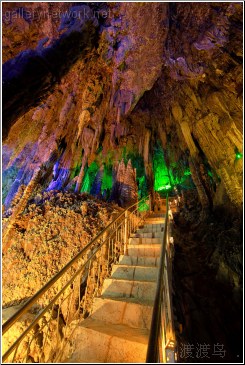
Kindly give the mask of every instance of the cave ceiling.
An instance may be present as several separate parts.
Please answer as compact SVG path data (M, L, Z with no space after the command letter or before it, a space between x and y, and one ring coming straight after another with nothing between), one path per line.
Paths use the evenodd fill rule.
M12 2L3 4L2 24L3 86L3 143L2 150L3 172L3 201L7 209L19 188L27 185L37 176L43 189L62 189L91 192L93 180L102 176L108 197L116 196L114 182L120 180L120 171L127 175L126 180L131 181L131 188L142 195L156 186L156 158L161 152L173 185L178 185L182 188L196 186L203 209L228 201L238 206L242 204L242 144L243 136L242 102L243 70L242 66L243 22L243 7L241 2L177 3L70 3ZM182 176L187 176L191 181L184 181ZM135 173L136 185L132 182Z

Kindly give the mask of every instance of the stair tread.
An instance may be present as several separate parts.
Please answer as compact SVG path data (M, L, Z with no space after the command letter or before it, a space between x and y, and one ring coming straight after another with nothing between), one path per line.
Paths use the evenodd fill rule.
M150 219L146 221L145 220L145 224L150 224L148 223L153 224L163 224L166 222L162 219L157 219L153 218L155 219Z
M137 362L141 363L145 361L149 335L149 330L145 328L137 328L131 327L125 324L115 324L88 317L83 322L73 324L73 330L71 327L73 346L73 352L65 362L74 363L92 363L93 360L101 363L133 363Z
M144 245L145 244L161 244L162 240L160 237L130 237L129 241L129 245L134 244ZM132 243L133 242L135 243Z
M121 255L119 259L120 266L121 265L131 265L140 266L140 265L137 264L144 263L142 266L149 267L159 267L159 262L160 258L159 257L151 256L146 256L140 257L142 256L128 255ZM146 264L149 263L150 263L150 265Z
M139 298L152 299L155 297L156 289L157 284L156 281L146 281L134 280L116 279L110 278L105 280L103 285L101 294L110 297L117 297L121 298L128 297L135 297Z
M158 272L158 268L155 266L150 266L128 265L117 265L117 264L113 266L113 267L111 275L111 278L116 279L123 279L137 281L156 281Z
M88 317L88 318L83 321L79 326L81 328L85 328L90 329L94 331L115 337L126 339L131 342L138 342L140 343L147 344L148 342L149 331L146 329L135 328L122 324L114 324L107 322L102 321Z
M74 356L74 354L70 354L72 355L68 358L64 360L65 359L62 359L62 363L70 363L68 364L75 363L82 363L81 360L81 359L76 358L79 356ZM103 360L99 359L99 358L94 356L94 354L90 356L86 355L86 363L90 363L95 364L100 363L104 363Z
M128 282L132 283L130 282L141 283L153 283L151 282L155 283L157 281L155 280L138 280L132 279L126 278L128 279L122 278L110 277L105 279L106 280L113 280L124 281Z
M154 302L154 300L138 298L124 297L107 297L106 295L102 295L98 298L94 298L96 299L100 299L112 301L119 302L123 302L136 304L146 306L153 306Z
M143 243L141 244L128 244L128 247L140 247L138 246L143 247L148 247L146 248L150 247L154 247L161 246L161 243L151 243L145 244L147 243Z
M128 268L126 267L133 268L157 268L157 266L151 265L139 265L131 264L133 265L127 264L122 264L118 263L120 264L115 264L114 268L115 267L121 267ZM137 257L139 256L134 256Z

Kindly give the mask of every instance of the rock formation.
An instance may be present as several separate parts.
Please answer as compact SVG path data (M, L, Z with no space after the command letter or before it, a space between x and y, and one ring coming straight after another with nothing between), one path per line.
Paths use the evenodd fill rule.
M68 192L63 193L57 190L47 192L39 193L29 203L21 216L15 214L15 207L11 215L11 210L4 213L3 223L8 226L9 220L12 222L14 216L14 222L11 226L11 232L5 240L6 244L3 248L3 274L2 278L3 290L3 305L7 307L14 304L18 304L22 300L28 298L32 295L40 288L88 243L94 237L106 226L112 214L118 212L117 207L107 203L101 202L86 194L76 194Z
M10 251L19 251L16 260L26 265L23 274L28 272L26 259L37 260L39 233L30 240L28 234L43 220L53 219L54 212L59 222L59 212L67 208L59 206L77 198L79 203L83 192L100 199L102 205L112 202L125 207L157 189L160 194L179 192L187 200L189 191L197 192L195 204L199 207L195 217L197 226L221 209L231 208L233 212L241 212L243 195L243 166L242 79L243 9L241 2L175 3L74 3L11 2L3 4L2 22L3 26L3 143L2 153L3 171L2 175L4 271L9 266ZM82 225L90 211L91 204L90 200L77 211L60 212L68 215L69 224L74 224L78 243L80 235L76 227L76 219ZM53 232L44 230L47 241L59 235L59 244L63 243L68 232L57 232L54 223ZM238 256L234 256L227 266L237 266ZM57 200L58 210L44 196ZM166 173L156 174L156 168L163 168ZM7 288L5 304L11 299ZM33 288L22 295L27 296L33 292ZM153 164L160 155L160 163Z
M242 28L242 9L239 3L189 5L184 9L181 4L104 4L70 6L66 4L49 5L40 3L19 5L14 3L5 5L3 15L3 54L4 58L3 79L3 96L9 102L4 102L3 119L5 128L3 152L4 181L5 191L9 192L14 183L15 191L10 194L12 198L20 185L29 183L32 171L48 161L58 168L56 179L59 183L59 188L64 188L76 176L75 191L80 191L86 167L98 159L101 167L107 154L112 153L111 159L114 166L122 156L122 149L126 148L126 153L141 153L144 159L146 176L151 180L152 170L152 147L159 138L165 148L170 148L176 163L183 152L192 155L192 165L208 164L219 178L219 184L224 186L224 192L233 203L240 206L242 199L242 163L236 160L236 150L242 152L242 67L241 50ZM209 199L197 168L193 169L203 207ZM169 142L177 132L178 147ZM81 37L81 46L70 37ZM145 13L151 13L150 21L145 22ZM60 21L53 15L62 14ZM67 60L59 55L67 53ZM32 42L26 40L32 35ZM55 81L51 80L55 71ZM29 87L23 87L23 83L27 83ZM34 60L39 61L34 67Z

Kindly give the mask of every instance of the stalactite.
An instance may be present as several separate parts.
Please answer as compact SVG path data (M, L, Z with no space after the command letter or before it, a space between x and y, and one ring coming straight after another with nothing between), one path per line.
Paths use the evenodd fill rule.
M83 110L79 117L78 124L77 139L79 139L82 133L83 129L89 122L90 118L90 114L88 110Z
M192 179L195 185L198 192L198 193L202 207L205 210L209 208L210 207L210 203L204 187L201 180L200 175L199 167L196 161L194 161L190 156L189 161L189 165L192 176Z
M242 151L242 135L238 130L233 122L229 122L230 126L230 129L222 128L219 118L216 114L211 114L211 113L204 118L198 121L194 132L204 153L213 169L217 172L223 182L227 194L232 202L238 205L242 203L243 199L242 186L242 165L235 165L235 147Z
M133 202L137 201L138 195L138 189L136 179L136 170L132 166L131 160L129 160L126 167L123 158L119 164L116 171L114 182L112 190L111 199L119 202L122 207L126 206L133 203Z
M147 129L145 134L144 145L144 150L143 154L144 158L144 162L145 166L147 166L149 162L149 144L151 135L151 131L148 129Z
M153 183L154 179L153 174L152 163L149 162L149 146L151 135L151 130L147 129L146 132L144 139L143 146L143 155L144 161L145 173L148 184L150 187L151 193L153 193Z
M79 192L81 188L83 178L84 174L84 169L86 165L87 161L87 156L85 153L82 160L82 163L81 167L76 183L75 192Z
M191 134L190 128L188 123L186 122L181 121L180 124L181 129L186 143L190 151L191 156L195 156L198 152L192 137Z
M241 187L239 186L236 175L230 175L225 167L222 167L219 169L219 173L223 182L225 187L227 188L227 192L231 202L232 202L236 205L239 206L242 204L243 200L243 191Z

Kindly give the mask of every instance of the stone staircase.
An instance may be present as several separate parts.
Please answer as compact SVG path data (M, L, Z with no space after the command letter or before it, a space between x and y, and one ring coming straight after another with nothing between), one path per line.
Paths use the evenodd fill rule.
M121 256L118 263L113 266L111 277L106 279L103 285L101 296L94 299L93 306L93 310L91 316L75 327L73 335L74 353L64 362L75 363L145 363L154 300L156 289L161 243L163 238L164 222L163 215L158 214L148 217L144 225L138 229L136 233L129 238L128 250L126 254Z

